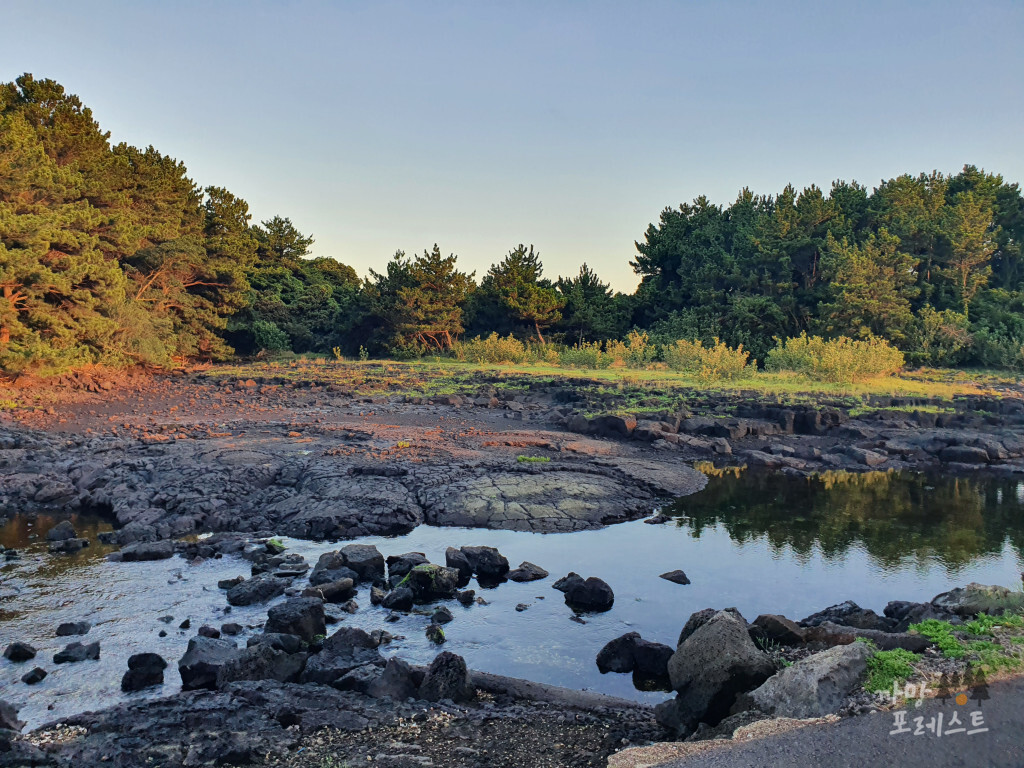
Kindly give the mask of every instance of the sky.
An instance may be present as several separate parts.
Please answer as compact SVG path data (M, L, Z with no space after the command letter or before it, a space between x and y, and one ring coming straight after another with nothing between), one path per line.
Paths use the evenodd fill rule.
M1024 45L1024 2L617 2L289 2L2 0L1 80L10 81L24 72L56 80L82 99L114 142L149 145L184 162L197 184L223 186L249 202L255 222L281 214L316 240L313 255L336 257L362 273L381 268L397 249L416 254L436 243L479 277L520 242L540 250L547 277L575 274L585 261L616 289L631 293L638 280L628 263L649 224L664 210L703 195L727 205L745 185L760 194L854 179L870 187L903 172L957 171L967 162L1024 182Z

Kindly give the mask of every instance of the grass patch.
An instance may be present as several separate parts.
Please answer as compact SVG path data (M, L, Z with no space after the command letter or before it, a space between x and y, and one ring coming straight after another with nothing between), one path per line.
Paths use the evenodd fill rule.
M917 633L927 638L935 644L947 659L963 659L967 654L967 649L953 634L954 628L949 622L932 619L928 619L920 623L910 625L909 630Z
M917 655L904 649L896 649L889 651L879 651L872 655L867 661L868 676L864 688L870 692L891 691L896 683L901 683L912 675L916 671L913 665L918 659Z
M548 457L519 455L517 458L517 462L522 463L547 463L552 460Z
M983 613L978 615L977 619L967 622L963 625L963 629L970 634L975 635L992 635L995 627L1024 628L1024 616L1009 614L999 617L991 616Z

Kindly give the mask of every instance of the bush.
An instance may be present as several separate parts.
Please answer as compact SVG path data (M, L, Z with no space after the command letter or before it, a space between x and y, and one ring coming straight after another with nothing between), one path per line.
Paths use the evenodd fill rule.
M748 365L749 352L744 351L742 345L735 349L731 348L716 338L713 345L705 347L701 341L677 340L674 344L666 346L663 351L664 360L670 369L696 375L701 381L715 381L723 379L735 379L744 374Z
M905 361L903 353L890 345L888 341L876 337L861 341L845 337L829 340L803 333L798 337L782 340L776 338L776 347L769 352L766 363L766 369L774 371L793 371L820 381L850 383L895 374L903 367Z
M567 367L596 369L609 367L613 361L612 357L603 352L599 342L585 342L576 346L563 349L560 354L559 359L561 365Z
M899 683L911 676L915 670L913 665L919 661L918 657L910 651L898 648L890 651L879 651L867 659L868 676L864 686L866 690L873 692L892 690L895 683Z
M951 366L961 362L973 341L967 316L952 310L937 311L929 305L925 305L917 312L917 317L909 335L910 359L916 364L942 366Z
M467 341L454 344L452 348L453 355L459 360L464 360L477 363L503 363L520 364L528 361L530 356L527 348L522 342L510 335L506 337L500 337L496 332L492 332L487 338L476 337Z

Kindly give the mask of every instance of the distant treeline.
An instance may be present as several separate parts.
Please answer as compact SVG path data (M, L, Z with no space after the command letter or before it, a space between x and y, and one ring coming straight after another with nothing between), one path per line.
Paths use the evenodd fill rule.
M644 330L658 343L719 338L763 361L775 339L810 334L888 339L917 364L1024 368L1024 201L1018 185L968 165L958 174L903 175L883 182L872 192L856 183L835 182L828 194L813 186L798 193L791 185L775 196L757 196L745 188L731 206L715 206L704 197L664 212L648 229L631 264L642 280L634 295L615 293L585 263L573 277L546 278L534 246L518 245L477 280L436 246L412 257L398 251L382 270L361 281L352 268L330 258L308 258L313 239L279 216L254 225L246 202L221 187L198 188L181 163L153 149L111 144L88 108L53 81L24 76L0 87L0 367L7 372L50 371L88 363L165 365L186 359L223 360L237 354L304 352L408 356L448 352L458 339L491 334L573 345L624 338L633 329Z

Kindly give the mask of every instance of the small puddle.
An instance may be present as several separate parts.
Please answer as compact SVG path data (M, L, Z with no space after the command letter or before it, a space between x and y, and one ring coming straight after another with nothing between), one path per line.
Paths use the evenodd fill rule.
M796 619L848 598L879 613L889 600L928 600L940 592L974 581L1019 588L1024 549L1024 482L996 479L939 479L900 474L828 475L812 479L748 473L711 475L706 489L663 510L673 518L666 524L627 523L596 531L557 535L422 526L402 537L365 537L357 542L375 544L386 555L418 550L442 564L446 546L485 545L498 547L514 566L526 559L551 571L548 580L483 589L471 584L490 604L467 607L449 601L455 620L446 626L446 649L463 655L472 668L655 703L667 698L664 692L638 690L629 675L599 674L594 658L605 642L630 630L672 646L690 613L705 607L737 607L749 621L761 613L780 613ZM179 557L156 562L109 563L95 535L110 527L97 519L73 518L74 527L93 544L74 556L48 554L45 533L59 518L40 516L33 521L19 516L0 529L0 544L20 550L23 556L0 566L0 647L21 639L39 649L35 660L17 665L0 658L0 687L31 727L79 712L171 693L181 684L175 666L199 626L236 622L246 627L240 645L263 624L268 605L230 609L216 581L249 573L249 562L227 557L190 564ZM359 612L343 619L344 624L405 636L381 650L426 664L439 650L424 638L428 617L414 614L386 623L387 611L370 605L368 586L358 593ZM551 583L571 570L606 580L616 592L615 606L608 613L585 615L580 625ZM129 655L144 651L158 652L170 662L164 687L125 696L118 687ZM75 639L101 642L101 660L55 666L52 655ZM342 545L282 539L313 564L321 553ZM56 638L53 633L60 622L84 620L94 625L84 638ZM37 664L50 673L41 684L27 687L19 677ZM683 587L657 577L680 567L693 583ZM177 628L185 618L192 623L188 631Z

